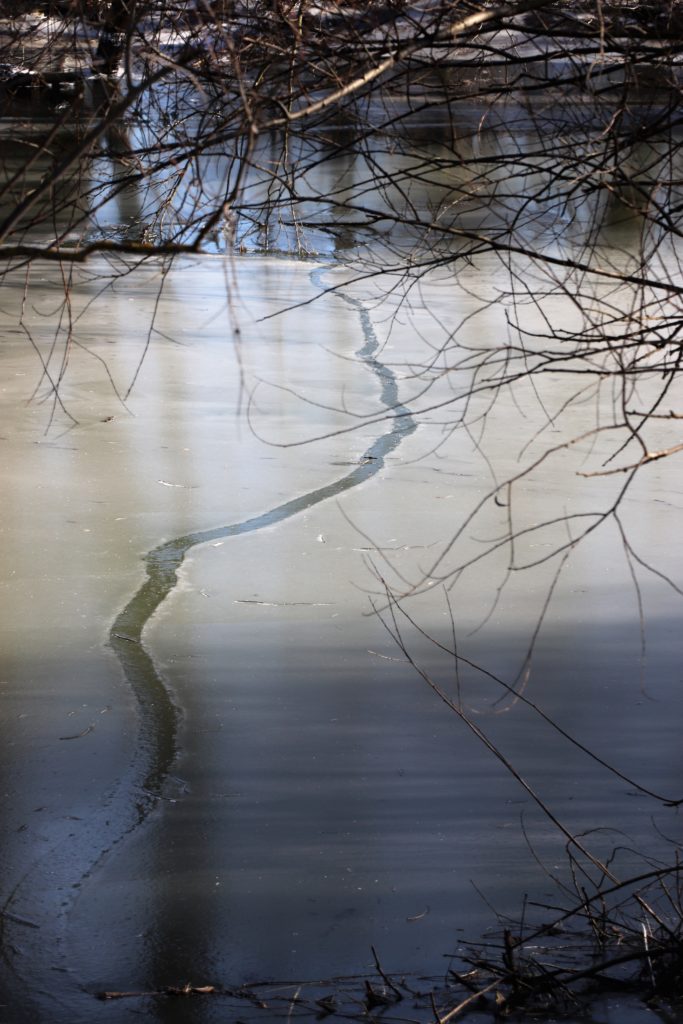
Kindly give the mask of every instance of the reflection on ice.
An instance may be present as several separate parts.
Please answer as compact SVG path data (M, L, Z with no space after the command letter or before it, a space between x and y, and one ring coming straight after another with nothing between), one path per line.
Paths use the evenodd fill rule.
M641 580L648 646L642 663L637 594L619 530L613 523L587 536L560 571L543 556L567 540L567 514L580 518L610 501L619 480L579 477L604 457L603 438L563 451L558 445L612 400L598 388L569 398L563 376L543 378L536 391L524 380L492 402L488 389L468 401L468 429L453 429L472 376L466 352L495 342L508 327L503 310L437 274L423 280L407 306L377 305L365 287L296 307L320 288L304 263L249 258L236 263L230 314L240 325L239 352L234 349L220 263L194 261L167 274L152 338L146 329L159 284L154 268L92 302L88 284L75 291L78 334L62 397L77 426L58 416L45 436L46 406L24 402L38 369L22 335L6 336L3 446L8 487L3 509L3 777L9 837L1 861L6 896L5 937L29 1014L50 1004L53 1021L99 1021L109 1010L91 998L96 989L153 991L187 981L210 984L360 972L372 966L371 945L393 971L436 971L465 939L493 924L491 910L515 915L526 892L543 903L555 899L554 888L526 846L552 874L564 875L563 844L529 798L428 691L370 609L370 599L387 617L385 584L406 596L406 608L422 630L461 654L513 683L566 730L635 780L672 799L680 795L678 619L662 579ZM659 856L678 828L675 813L652 804L546 727L523 701L503 700L496 681L451 658L398 616L413 657L460 701L574 833L589 833L598 856L620 846L619 866ZM675 577L681 566L675 521L683 500L671 469L663 464L632 488L620 512L633 549ZM415 372L438 328L457 317L463 366L455 375L435 359L428 389ZM41 347L53 344L48 311L57 289L49 275L35 294L30 326ZM521 454L539 467L511 491L498 485L516 474ZM103 357L121 394L141 366L124 411L97 359ZM511 570L509 545L499 543L512 516L522 532ZM11 327L22 288L6 290L2 323ZM220 1010L192 1005L184 1019L210 1021ZM142 1012L169 1022L174 1012L147 1001ZM124 1006L116 1020L136 1019L141 1005ZM284 305L295 307L277 319L258 319ZM543 617L530 662L529 642ZM472 509L479 514L453 538Z

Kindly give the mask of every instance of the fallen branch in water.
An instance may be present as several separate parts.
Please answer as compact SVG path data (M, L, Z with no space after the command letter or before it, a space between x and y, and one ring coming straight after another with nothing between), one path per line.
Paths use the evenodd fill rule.
M197 986L187 983L181 986L167 986L159 990L141 991L101 991L95 994L98 999L105 1001L129 998L158 997L181 997L214 995L245 999L252 1001L260 1008L266 1009L268 1005L245 989L227 989L221 986L209 985L201 985Z

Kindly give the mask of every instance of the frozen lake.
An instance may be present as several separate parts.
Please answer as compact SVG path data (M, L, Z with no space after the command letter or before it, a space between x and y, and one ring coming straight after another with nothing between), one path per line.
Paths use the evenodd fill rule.
M164 277L153 263L101 293L97 262L76 273L69 312L74 329L55 411L39 358L57 378L64 344L61 278L54 267L35 265L22 322L23 276L5 278L1 299L3 375L0 402L3 463L1 625L3 846L3 999L7 1021L226 1020L219 1000L173 1004L148 996L107 1004L93 998L98 990L151 992L169 985L304 980L372 971L374 946L386 971L440 975L463 942L498 928L496 914L519 916L525 898L557 904L553 874L567 882L565 840L523 788L424 682L372 609L393 629L383 585L406 595L403 607L428 635L470 659L519 689L565 730L627 777L611 774L494 680L454 661L396 612L410 657L461 705L566 826L602 858L618 847L614 870L634 873L670 853L670 840L680 841L680 816L630 783L672 800L682 797L680 597L636 562L647 637L644 659L634 569L614 520L588 535L561 569L541 556L579 532L582 514L607 504L624 480L578 475L596 468L612 442L601 435L552 457L551 449L592 426L612 396L590 393L565 409L571 388L561 373L502 393L472 398L463 430L457 389L473 382L465 365L457 384L436 365L429 392L414 372L453 323L463 321L459 344L496 344L507 329L503 308L484 301L496 291L494 256L457 278L433 271L403 305L387 280L319 294L350 275L330 263L249 256L178 261ZM636 554L680 582L683 489L675 460L663 460L642 473L621 504L620 520ZM499 544L512 514L504 492L491 490L537 458L540 464L513 488L518 561L539 564L508 574L509 546ZM533 658L524 660L542 614Z

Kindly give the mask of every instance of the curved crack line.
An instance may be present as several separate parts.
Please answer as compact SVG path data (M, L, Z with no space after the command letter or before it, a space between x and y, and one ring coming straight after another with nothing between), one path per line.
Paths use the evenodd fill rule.
M339 292L338 297L358 312L364 341L355 354L380 380L380 402L396 414L388 431L377 438L362 456L359 465L342 477L240 522L192 532L165 542L148 552L144 559L147 578L110 627L109 642L138 703L140 722L137 750L139 793L136 803L138 822L142 821L159 798L177 753L176 742L180 712L153 661L143 645L142 634L147 624L177 583L179 570L188 552L195 547L209 542L252 533L284 521L322 502L358 486L373 477L384 467L386 457L418 427L408 409L400 403L396 375L376 358L380 344L368 311L361 300ZM315 284L319 284L323 268L311 272L310 279Z
M147 577L110 626L108 644L115 654L138 706L139 725L135 753L124 777L114 787L133 791L133 820L116 825L110 821L106 806L93 816L89 830L99 850L89 855L87 869L66 850L65 874L74 873L57 887L63 896L69 884L76 889L100 865L109 852L141 825L163 795L163 788L178 753L177 736L181 710L174 701L160 671L143 644L143 631L153 615L177 584L180 567L191 548L216 540L251 533L284 521L328 499L337 496L372 478L384 467L386 457L418 428L408 409L399 402L397 377L375 357L381 348L369 314L361 300L338 292L336 296L359 313L364 342L355 354L380 380L380 401L396 414L388 430L373 442L354 469L338 479L238 523L192 532L162 543L143 556ZM72 904L69 898L62 901L30 957L32 976L30 990L35 1001L44 998L54 1011L58 1004L66 1015L73 1007L67 998L65 1002L51 984L41 992L37 962L43 954L54 960L63 939L62 929ZM39 859L46 877L35 877L40 865L33 865L27 870L0 911L0 934L4 951L18 952L6 934L13 919L9 910L25 889L32 893L40 885L47 892L54 891L57 868L51 864L56 848ZM22 972L11 956L4 955L11 973L19 980ZM320 268L309 275L314 284L326 268ZM36 1019L27 1001L25 1020ZM26 942L21 952L29 951Z

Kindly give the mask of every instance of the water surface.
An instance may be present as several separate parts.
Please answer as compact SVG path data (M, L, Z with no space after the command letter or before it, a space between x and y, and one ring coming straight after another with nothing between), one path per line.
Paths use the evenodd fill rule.
M566 400L563 377L544 379L542 397L523 384L492 407L478 434L450 430L454 410L417 416L426 404L411 373L443 323L474 313L459 341L495 341L506 328L503 309L481 303L497 286L498 264L484 260L456 287L449 275L431 275L405 306L363 284L264 321L263 316L307 299L343 276L330 265L248 256L226 271L218 258L189 261L167 275L153 335L148 337L149 315L162 277L152 264L85 306L99 286L87 274L74 291L77 341L53 419L44 383L27 405L41 372L35 354L17 324L23 281L3 284L3 571L2 764L6 841L2 849L4 988L8 1020L176 1020L173 1004L147 996L110 1005L93 998L98 989L151 992L175 984L226 984L360 974L372 968L372 945L392 972L439 974L464 940L498 927L495 913L517 915L526 893L543 902L559 898L550 874L566 878L565 843L531 799L424 684L371 610L370 599L382 606L383 584L424 583L406 607L424 629L450 644L453 617L461 651L514 683L554 576L552 564L512 574L492 611L493 598L507 571L504 548L464 571L446 599L444 569L468 560L501 531L507 512L491 500L452 551L447 548L463 516L517 465L526 441L540 450L596 414L596 399L577 405L560 425L548 425L547 409ZM619 533L609 525L577 548L558 585L535 650L525 695L626 775L661 796L680 798L680 607L660 578L643 577L648 653L643 665L636 593ZM618 844L620 872L668 854L681 829L677 815L574 749L522 702L507 701L498 685L465 667L457 680L450 659L401 620L412 656L471 711L572 832L591 832L592 849L604 857ZM662 462L630 492L622 511L633 545L681 579L677 524L683 496L674 467ZM613 483L577 477L588 451L547 463L518 488L514 513L532 524L601 502ZM43 353L52 345L58 279L47 269L36 271L28 324ZM219 1000L184 1002L181 1020L222 1020ZM558 542L554 526L521 542L520 553ZM135 387L123 408L98 356L123 395L144 356ZM442 400L452 384L436 378L428 402Z

